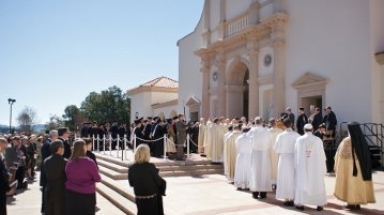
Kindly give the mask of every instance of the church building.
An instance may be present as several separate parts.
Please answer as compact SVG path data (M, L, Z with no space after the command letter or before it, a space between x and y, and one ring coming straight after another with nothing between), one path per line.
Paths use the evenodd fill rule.
M193 119L225 116L230 118L245 116L251 119L259 115L264 118L277 117L289 106L296 115L298 108L303 107L308 113L310 105L320 107L331 106L338 118L338 122L349 121L384 123L384 0L379 0L205 0L201 17L194 31L179 40L177 44L179 48L179 87L177 109L181 113L185 107L187 118Z

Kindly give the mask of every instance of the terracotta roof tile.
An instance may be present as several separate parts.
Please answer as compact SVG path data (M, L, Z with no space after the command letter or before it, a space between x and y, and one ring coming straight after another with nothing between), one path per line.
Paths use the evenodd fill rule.
M143 87L150 87L167 88L172 88L177 89L178 87L178 82L170 78L162 76L152 80L140 85L138 88Z

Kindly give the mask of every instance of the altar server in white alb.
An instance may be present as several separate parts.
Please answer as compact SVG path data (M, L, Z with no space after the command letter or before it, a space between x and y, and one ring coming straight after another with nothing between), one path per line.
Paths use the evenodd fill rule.
M229 134L225 140L224 145L224 164L225 174L230 181L233 182L235 173L235 169L237 153L236 148L236 140L241 134L241 126L238 124L233 126L233 131Z
M288 118L283 121L286 130L278 135L274 147L275 152L279 155L278 163L277 176L277 180L276 199L285 199L284 206L294 206L295 186L295 182L294 155L295 145L297 138L301 136L296 132L292 130L292 121Z
M297 139L295 144L294 159L296 183L295 194L295 198L294 202L297 209L304 210L304 205L307 204L317 206L317 210L321 211L326 203L326 195L324 179L326 172L326 157L324 152L322 140L312 134L313 130L313 126L307 123L304 127L305 134Z
M245 126L243 127L242 128L242 134L235 140L235 144L237 153L235 168L234 184L238 190L240 190L249 189L250 171L250 166L251 146L251 142L250 137L246 134L249 130L249 128Z
M251 139L252 150L251 154L250 173L250 189L255 199L263 199L267 197L267 192L272 191L271 175L271 171L270 158L269 150L271 146L272 136L268 130L262 126L262 117L255 117L255 126L248 132Z

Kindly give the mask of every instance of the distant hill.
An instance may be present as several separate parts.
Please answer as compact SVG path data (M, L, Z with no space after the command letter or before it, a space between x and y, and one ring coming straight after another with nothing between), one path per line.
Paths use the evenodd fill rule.
M37 125L33 125L33 130L36 132L44 132L46 130L47 124L35 124Z
M32 126L34 132L44 132L46 128L47 124L35 124L37 125L33 125L33 128ZM10 133L9 132L9 125L1 125L0 123L0 134ZM18 126L13 126L11 127L17 130L18 128Z

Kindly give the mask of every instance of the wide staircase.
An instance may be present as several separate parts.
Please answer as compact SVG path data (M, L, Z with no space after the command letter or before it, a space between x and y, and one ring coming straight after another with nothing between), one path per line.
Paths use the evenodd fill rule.
M102 182L97 184L97 191L108 200L126 214L133 215L137 213L133 191L133 190L128 183L128 169L131 164L134 156L130 155L131 159L122 161L121 158L111 156L100 153L101 154L95 153L97 160L100 173L102 177ZM191 158L184 161L176 161L151 158L151 162L153 162L160 171L160 175L165 178L167 177L186 176L199 176L209 174L223 174L223 166L220 164L212 164L210 160L202 158L198 155L191 155Z

